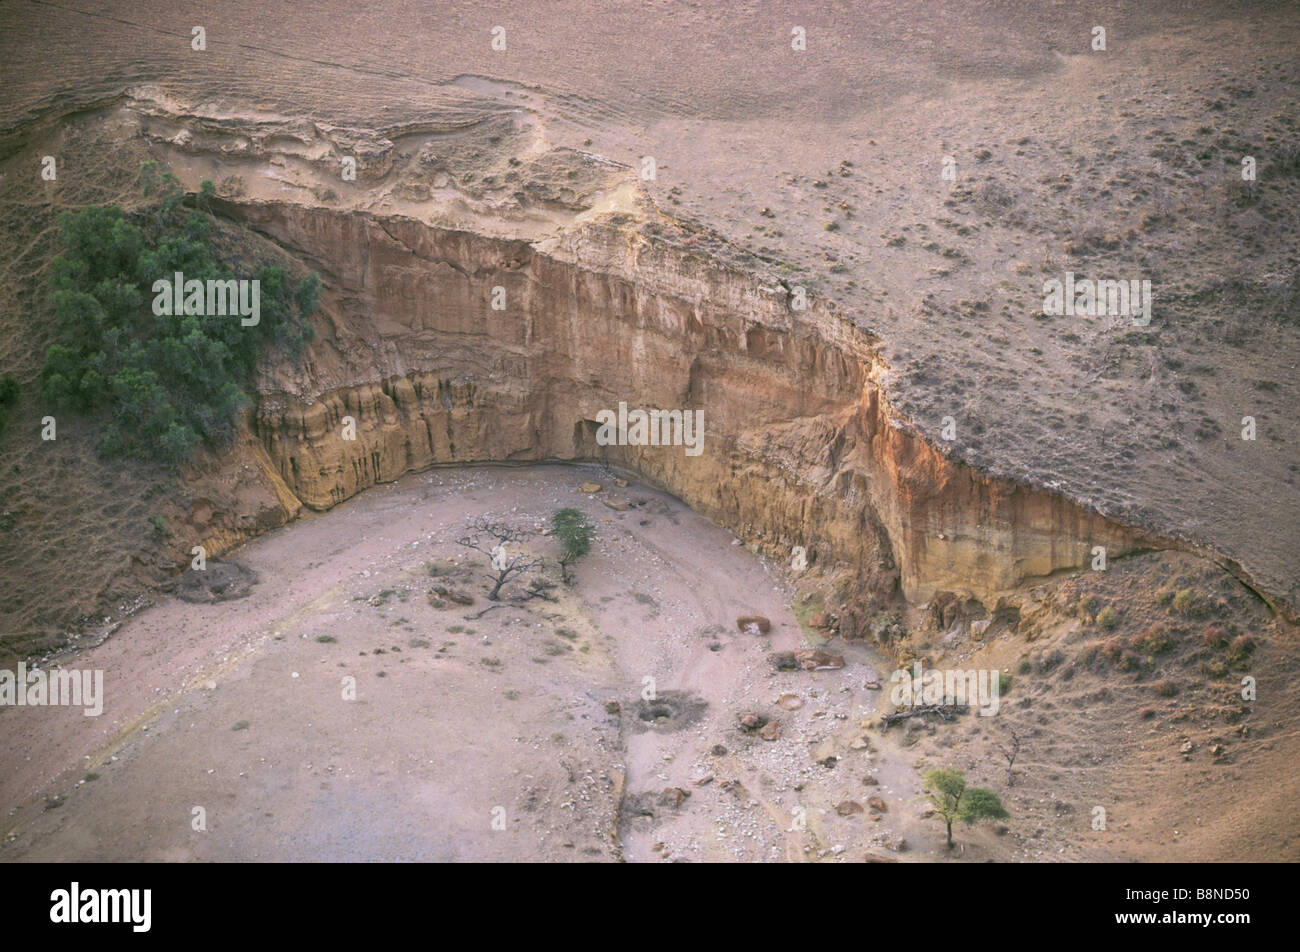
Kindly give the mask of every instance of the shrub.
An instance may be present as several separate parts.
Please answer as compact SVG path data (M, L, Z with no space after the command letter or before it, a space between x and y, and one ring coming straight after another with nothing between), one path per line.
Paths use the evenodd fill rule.
M1227 645L1229 641L1228 632L1222 626L1210 624L1206 626L1200 633L1201 639L1206 646L1212 648L1221 648Z
M1101 647L1103 654L1112 662L1118 662L1126 650L1123 640L1118 637L1112 637L1104 642Z
M1172 633L1168 626L1163 624L1155 624L1134 639L1134 646L1151 653L1161 653L1170 649L1173 644Z
M235 271L214 256L210 241L211 217L204 211L213 191L206 182L193 211L183 208L183 194L175 178L147 163L140 176L145 196L151 200L139 211L128 215L115 205L64 212L60 218L63 252L53 263L50 282L57 340L49 347L41 377L42 395L54 408L105 416L99 450L105 456L123 455L175 464L188 459L201 442L222 440L233 433L238 410L249 401L244 391L266 343L283 349L295 360L312 331L305 319L317 305L320 283L313 275L295 285L280 267L261 267L252 277L260 283L260 323L244 327L238 315L155 314L153 284L182 271L186 281L236 280Z
M1201 600L1197 593L1190 589L1182 589L1174 594L1171 603L1172 611L1182 615L1193 615L1199 613L1201 605Z
M1155 716L1157 712L1156 708L1148 706L1143 708L1139 711L1139 717L1142 719L1149 719Z
M1096 620L1097 624L1101 627L1108 630L1114 629L1119 621L1119 615L1112 607L1107 606L1098 613Z
M1153 686L1156 693L1162 697L1173 697L1178 693L1178 689L1175 683L1170 680L1166 679L1158 682Z
M1029 658L1024 658L1019 661L1017 668L1017 673L1022 675L1031 673L1033 665Z
M1256 645L1255 639L1250 634L1243 634L1234 639L1229 646L1228 661L1235 664L1247 660L1255 649Z

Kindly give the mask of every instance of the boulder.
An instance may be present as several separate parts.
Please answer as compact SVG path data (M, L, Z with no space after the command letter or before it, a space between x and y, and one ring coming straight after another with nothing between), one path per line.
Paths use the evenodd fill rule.
M803 670L821 670L843 668L845 663L843 656L838 654L820 649L802 649L794 652L795 660Z

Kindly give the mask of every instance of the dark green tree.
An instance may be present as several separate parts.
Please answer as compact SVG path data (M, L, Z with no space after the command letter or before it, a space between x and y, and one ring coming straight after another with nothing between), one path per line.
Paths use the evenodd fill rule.
M57 341L49 347L41 376L42 396L54 407L103 417L103 434L98 448L103 455L127 455L174 464L187 460L202 442L223 440L233 433L239 410L250 401L245 392L265 347L278 348L296 361L312 332L307 319L319 305L320 281L314 273L295 283L280 267L259 267L251 277L260 283L259 323L245 326L238 315L212 313L206 306L199 315L174 306L171 314L154 314L154 283L181 272L188 283L248 279L240 261L219 259L215 251L212 184L204 181L190 208L175 176L147 162L140 178L146 205L128 214L117 206L93 207L61 214L62 253L54 262L50 275Z

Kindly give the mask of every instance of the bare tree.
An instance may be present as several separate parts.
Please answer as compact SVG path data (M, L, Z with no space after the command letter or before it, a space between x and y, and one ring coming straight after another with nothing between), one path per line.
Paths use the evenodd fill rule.
M522 554L510 552L506 546L518 544L527 534L524 530L515 528L503 523L492 522L484 517L478 517L471 524L467 535L457 540L458 545L480 552L488 557L492 572L487 577L494 584L486 598L497 602L501 588L511 580L541 565L543 561L541 557L530 558Z
M1007 784L1010 788L1013 784L1013 767L1021 746L1021 740L1019 734L1013 729L1007 728L1012 742L1008 745L997 744L998 748L1007 760Z

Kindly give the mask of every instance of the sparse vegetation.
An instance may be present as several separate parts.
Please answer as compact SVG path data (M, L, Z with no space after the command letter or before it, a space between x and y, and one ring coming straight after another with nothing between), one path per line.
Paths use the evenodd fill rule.
M1172 633L1167 625L1156 623L1134 638L1133 643L1134 647L1153 654L1168 651L1173 645Z
M1173 595L1170 606L1175 613L1186 616L1192 616L1201 613L1203 600L1193 589L1185 588L1178 591Z
M501 523L494 523L480 516L472 522L469 533L456 541L460 545L487 555L492 572L488 577L493 584L487 596L490 601L498 601L501 588L511 580L542 564L542 558L528 557L522 554L511 554L505 546L518 544L527 535L523 530Z
M1229 646L1228 653L1228 663L1235 665L1240 665L1248 660L1250 656L1254 651L1256 646L1255 640L1250 634L1243 634L1234 639Z

